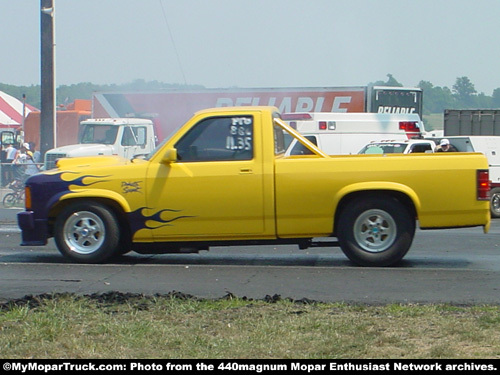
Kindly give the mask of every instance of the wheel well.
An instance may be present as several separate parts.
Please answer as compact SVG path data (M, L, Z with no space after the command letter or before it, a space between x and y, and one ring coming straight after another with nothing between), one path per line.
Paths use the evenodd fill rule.
M85 199L81 198L75 199L69 199L59 202L56 206L52 207L50 211L48 216L49 220L49 231L51 236L55 235L53 230L57 215L61 213L63 209L72 204L80 202L98 203L104 206L112 211L115 215L118 221L120 229L122 230L122 239L131 239L131 232L130 227L125 217L125 213L123 209L117 202L110 199L102 198L87 198Z
M397 191L385 190L374 190L372 191L364 191L354 192L347 195L342 198L338 205L335 214L333 232L335 236L337 232L337 227L338 219L341 214L353 201L370 197L372 198L376 197L378 198L391 199L395 200L399 202L407 209L411 216L416 218L417 216L416 210L413 202L410 197L403 193Z

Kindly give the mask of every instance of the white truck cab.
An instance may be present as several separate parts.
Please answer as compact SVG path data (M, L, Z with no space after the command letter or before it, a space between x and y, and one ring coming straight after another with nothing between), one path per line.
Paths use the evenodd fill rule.
M409 139L422 136L425 131L423 123L418 114L352 113L335 113L317 112L315 113L292 113L282 115L283 119L288 122L290 126L294 128L322 150L329 155L340 154L357 154L362 147L371 142L387 139ZM307 154L307 149L294 139L287 149L286 156Z
M433 153L436 147L435 142L431 140L421 139L404 139L400 140L384 140L377 142L371 142L362 148L359 152L359 154L377 154L400 153L406 154L413 153Z
M118 155L127 158L131 158L138 154L147 154L152 151L155 147L156 142L153 124L152 120L133 118L101 118L97 119L88 119L80 123L79 140L78 144L59 147L47 151L45 155L45 164L44 166L46 170L54 168L57 160L63 158L69 158L85 156L108 155Z

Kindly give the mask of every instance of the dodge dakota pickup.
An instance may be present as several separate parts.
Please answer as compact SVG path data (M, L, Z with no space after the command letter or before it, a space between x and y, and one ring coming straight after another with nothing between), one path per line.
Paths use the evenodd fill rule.
M22 246L45 245L52 236L60 252L76 262L99 263L131 251L146 253L196 252L214 246L260 244L297 244L302 250L326 237L336 238L331 244L340 246L345 255L356 264L366 266L389 266L401 260L410 248L417 224L423 229L481 226L487 233L490 222L488 195L489 184L487 159L480 153L365 155L327 155L281 120L278 110L273 107L228 107L198 111L188 122L147 156L130 160L115 156L103 156L60 159L55 169L39 173L26 181L26 209L18 214L18 223L22 231ZM311 151L312 155L285 156L285 135L296 139Z

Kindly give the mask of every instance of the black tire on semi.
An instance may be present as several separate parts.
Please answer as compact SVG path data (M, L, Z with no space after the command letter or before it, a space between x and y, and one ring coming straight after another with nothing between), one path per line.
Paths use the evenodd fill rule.
M490 207L491 217L495 218L499 218L500 216L500 188L492 188L490 192Z
M352 261L361 266L377 266L381 267L393 265L401 260L407 253L412 243L415 231L415 219L404 205L394 198L389 196L381 196L373 197L365 196L346 205L338 218L337 235L342 251Z
M60 214L56 218L54 229L54 238L57 246L60 252L74 261L82 263L101 263L118 254L120 241L120 228L115 213L105 206L94 202L82 202L84 201L71 204L64 208Z

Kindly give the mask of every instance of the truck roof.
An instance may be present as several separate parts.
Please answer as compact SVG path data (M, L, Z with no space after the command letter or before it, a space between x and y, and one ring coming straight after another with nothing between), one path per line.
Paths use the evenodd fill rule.
M432 140L428 139L386 139L388 140L383 140L370 142L370 144L377 144L396 143L401 143L408 144L419 143L423 143L427 142L433 144L431 143L436 143Z
M293 120L310 120L314 121L325 120L360 121L370 121L368 120L377 121L421 121L420 117L417 113L405 114L373 113L364 112L297 112L293 113L284 113L283 117L286 121Z
M81 122L81 124L92 124L113 125L145 125L153 123L151 120L139 118L95 118L93 119L88 119Z
M215 112L215 113L219 112L223 112L238 111L238 112L245 111L263 111L278 112L279 114L279 110L277 107L271 106L236 106L230 107L232 106L228 107L221 107L209 108L197 111L195 114L196 115Z

